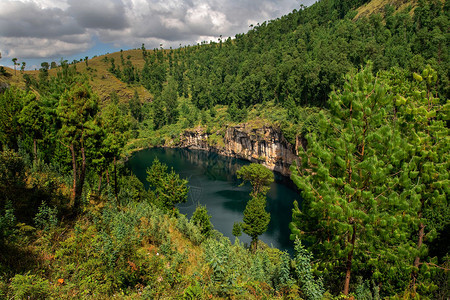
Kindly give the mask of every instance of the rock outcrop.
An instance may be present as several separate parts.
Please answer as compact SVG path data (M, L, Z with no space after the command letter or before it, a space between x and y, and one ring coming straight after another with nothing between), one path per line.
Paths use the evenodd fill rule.
M280 130L272 127L253 128L245 124L226 128L224 134L214 133L207 134L202 128L186 131L181 135L179 143L173 146L184 148L212 151L224 156L240 158L260 163L272 170L287 176L291 175L289 168L293 162L299 159L296 153L296 148L285 139Z

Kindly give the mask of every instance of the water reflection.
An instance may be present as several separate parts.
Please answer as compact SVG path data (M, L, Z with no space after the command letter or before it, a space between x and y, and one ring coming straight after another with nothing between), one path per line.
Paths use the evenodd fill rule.
M241 222L246 204L250 198L249 194L251 190L250 184L239 186L240 182L236 176L236 171L248 162L244 160L224 157L217 154L199 150L153 148L141 151L133 155L128 162L128 166L131 170L148 188L148 184L145 180L146 176L146 170L152 163L155 158L171 167L182 177L188 179L190 188L187 202L178 206L180 212L190 217L198 204L206 205L212 221L215 228L234 241L232 230L234 222ZM292 204L294 200L300 200L300 196L290 179L275 173L275 181L267 195L267 209L271 214L271 219L267 232L260 237L262 241L280 249L292 252L292 243L289 239L290 230L288 226L291 219ZM250 243L250 238L244 233L239 239L245 243Z

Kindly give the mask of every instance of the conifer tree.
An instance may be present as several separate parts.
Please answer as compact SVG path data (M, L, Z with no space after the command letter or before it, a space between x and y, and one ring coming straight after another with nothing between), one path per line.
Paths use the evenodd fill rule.
M102 142L103 142L103 151L106 158L108 162L113 162L114 174L114 190L116 199L118 195L117 178L117 159L119 155L121 150L125 144L126 138L126 132L129 128L129 124L124 116L117 103L113 102L106 106L102 112L101 118L102 122L102 127L104 130L106 135Z
M274 180L274 173L262 165L254 163L251 164L243 167L237 171L237 177L250 182L252 186L251 198L247 204L244 213L243 223L235 223L233 227L233 233L235 236L239 236L241 230L252 238L251 248L254 253L257 249L258 237L267 230L270 220L270 214L266 210L266 195L269 190L269 186Z
M61 96L57 110L57 113L61 123L61 128L59 131L60 142L70 150L72 160L73 188L71 203L74 213L77 213L81 203L81 198L83 186L86 174L87 163L86 156L86 140L91 137L92 131L95 125L95 119L98 109L98 99L96 95L92 93L89 87L86 83L77 83L69 90L68 90Z
M179 175L175 173L173 169L169 172L167 171L168 167L157 159L155 159L151 167L147 169L147 178L146 178L153 190L161 207L168 210L174 210L176 204L186 202L189 189L187 185L188 181L184 179L181 179Z
M161 97L164 102L163 102L166 109L165 110L167 118L167 122L168 124L172 124L176 122L178 118L179 113L178 106L178 96L176 88L176 83L172 77L170 77L167 84L163 89L162 94L161 92Z
M195 224L197 225L200 230L201 234L207 237L210 235L213 228L213 226L210 220L211 216L208 213L206 206L198 205L192 216L191 221Z
M33 139L33 151L34 159L37 160L37 140L42 140L44 133L44 113L42 108L33 94L29 94L29 96L24 98L24 101L22 110L20 113L18 121L23 127L23 131L29 136Z
M302 210L295 204L291 226L293 237L298 236L302 239L308 239L315 251L315 257L320 257L322 265L341 279L343 288L342 292L347 296L350 290L351 277L353 270L362 270L379 282L387 279L382 276L398 276L404 278L407 271L401 261L406 261L412 248L408 240L408 222L417 210L417 204L408 202L408 184L402 189L396 190L409 166L408 153L412 147L402 137L392 117L392 97L384 86L380 85L369 67L354 75L347 77L343 90L332 93L329 102L331 116L321 113L318 132L307 135L307 150L301 153L301 166L292 168L292 179L302 191L304 201Z
M266 231L268 227L270 220L270 213L266 211L266 197L263 195L256 195L251 198L247 204L244 213L242 228L243 232L250 236L252 238L251 245L252 252L255 252L257 248L258 237Z
M269 190L269 186L274 180L274 173L262 165L256 163L252 163L252 164L244 166L236 172L238 178L248 182L252 185L252 189L251 196L256 197L257 195L261 195L265 196Z
M442 101L434 96L437 78L437 72L428 65L421 74L413 73L413 81L408 80L409 73L398 69L394 69L384 74L383 79L395 92L395 105L396 111L395 115L403 133L414 147L410 150L411 162L407 175L402 180L402 185L408 184L409 201L419 208L414 218L414 223L412 235L412 241L416 248L412 253L411 262L413 267L411 271L411 291L415 294L421 267L427 273L428 266L436 267L435 263L421 262L427 252L427 243L431 242L450 222L450 210L448 204L448 198L450 182L449 170L450 166L450 140L449 129L445 122L449 120L450 104L449 100ZM429 284L421 281L421 287L426 288Z

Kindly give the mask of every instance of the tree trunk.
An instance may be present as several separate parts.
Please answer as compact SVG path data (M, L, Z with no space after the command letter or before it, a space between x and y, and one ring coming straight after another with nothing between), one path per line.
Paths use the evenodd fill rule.
M73 174L73 188L72 197L70 205L71 208L73 208L75 204L77 185L77 167L76 160L75 151L73 143L71 143L69 148L72 156Z
M353 224L353 231L352 235L351 240L352 247L348 255L346 270L345 282L344 287L343 294L347 296L349 293L349 288L351 275L351 271L353 255L355 245L356 237L356 226L357 225Z
M256 238L252 239L251 244L251 250L253 254L255 254L257 249L258 240L257 236Z
M81 205L81 197L85 178L86 168L86 163L85 150L83 146L81 147L82 163L81 168L79 173L79 177L78 184L76 190L74 208L77 212Z
M108 186L110 185L110 180L109 171L110 170L106 169L106 178Z
M37 160L37 139L33 139L33 145L34 159L35 163Z
M98 184L98 195L100 195L102 180L103 172L100 172Z
M417 275L416 269L420 268L419 267L420 261L420 257L421 256L417 255L414 260L413 267L414 265L414 269L411 275L412 283L412 287L411 287L414 292L415 289L415 285L417 277L418 273ZM418 237L417 248L419 251L423 244L423 242L425 225L422 223L420 223ZM421 213L420 216L421 218Z
M114 191L116 200L118 199L118 195L117 182L117 177L116 162L116 158L114 155Z

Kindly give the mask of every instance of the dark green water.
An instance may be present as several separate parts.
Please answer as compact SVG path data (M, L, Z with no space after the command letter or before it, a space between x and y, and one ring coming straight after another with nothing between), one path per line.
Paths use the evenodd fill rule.
M131 170L147 187L146 176L146 170L156 157L162 162L173 168L182 177L188 179L190 189L187 203L178 205L179 211L190 218L198 203L206 206L211 217L211 221L216 229L234 241L232 230L234 222L241 222L246 204L249 199L249 195L251 188L250 184L240 187L240 182L236 176L236 172L240 167L249 163L243 160L225 157L217 154L199 150L152 148L135 153L128 161L128 166ZM267 197L267 209L271 215L271 219L268 230L259 238L266 243L274 247L292 252L293 244L289 239L289 225L294 200L301 200L300 196L290 179L275 173L276 181L272 184ZM250 244L250 237L243 233L239 240L245 243Z

